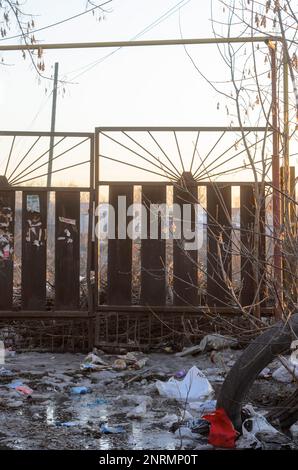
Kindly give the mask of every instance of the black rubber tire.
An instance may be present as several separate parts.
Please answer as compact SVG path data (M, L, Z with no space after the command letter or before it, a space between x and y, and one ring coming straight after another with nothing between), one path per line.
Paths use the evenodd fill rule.
M259 336L248 346L229 372L222 386L217 402L217 408L224 408L229 417L237 430L241 430L242 425L241 412L243 402L251 386L260 373L277 355L281 354L290 353L292 341L298 337L298 313L295 313L286 324L282 320Z

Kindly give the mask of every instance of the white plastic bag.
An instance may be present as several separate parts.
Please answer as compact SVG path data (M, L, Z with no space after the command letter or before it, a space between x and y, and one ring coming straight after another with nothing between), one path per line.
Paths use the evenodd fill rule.
M298 366L296 366L284 357L280 357L280 361L281 361L283 365L278 368L272 375L273 379L279 382L285 383L289 383L293 382L296 377L297 380L298 376Z
M254 436L258 433L263 432L267 432L273 434L277 434L280 432L275 428L267 421L265 417L259 414L255 414L255 415L251 417L246 419L243 424L242 430L243 432L243 436L253 435ZM247 427L249 427L249 431L248 432Z
M147 405L145 401L144 401L132 410L127 414L127 417L133 419L142 419L145 417L147 410Z
M246 440L247 447L251 447L258 448L263 447L260 441L256 435L259 433L268 433L272 435L279 434L279 431L272 426L263 415L255 411L251 405L247 405L246 408L249 412L251 416L244 421L242 425L242 435L241 444L243 449L244 443Z
M177 415L175 414L166 414L160 421L162 424L170 426L175 423L179 421L179 419Z
M205 414L214 412L216 408L216 400L209 400L202 402L203 401L198 402L194 402L190 403L190 409L198 412L201 414Z
M165 397L188 402L189 401L198 401L211 398L213 395L214 391L211 385L208 380L203 373L195 366L193 366L186 375L183 380L177 380L172 377L167 382L157 381L156 386L160 395Z

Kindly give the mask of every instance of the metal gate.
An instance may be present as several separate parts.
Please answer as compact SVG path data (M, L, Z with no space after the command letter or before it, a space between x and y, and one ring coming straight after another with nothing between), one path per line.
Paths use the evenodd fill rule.
M108 343L130 342L132 331L134 338L140 338L141 325L146 324L146 341L156 334L155 315L164 315L159 328L167 330L175 318L191 314L196 319L201 313L237 315L242 312L256 316L272 314L274 309L266 281L268 273L268 253L272 237L268 231L268 218L270 213L271 182L235 181L218 180L210 176L206 169L211 167L216 172L243 151L235 150L241 139L227 149L233 153L230 158L222 148L216 158L215 151L226 135L231 134L231 128L145 128L102 128L93 133L55 133L54 158L57 162L60 156L68 156L72 159L61 168L53 168L53 173L67 172L63 185L56 184L49 188L42 183L47 174L42 167L47 167L49 150L41 151L38 147L43 139L47 141L52 133L16 132L0 132L1 139L9 139L0 190L0 320L85 320L88 346L94 343L103 344L103 336ZM159 177L157 181L134 178L123 180L104 179L101 173L100 163L104 160L116 163L116 174L118 178L123 164L137 170L146 171ZM124 198L128 207L137 201L143 207L149 209L138 221L140 236L131 237L123 236L118 220L125 229L134 220L133 213L119 213L119 199ZM214 131L221 133L195 170L200 132ZM112 219L108 215L113 208L116 236L101 240L101 202L100 193L105 188L106 219L105 228L109 234ZM154 216L157 222L157 236L150 237L151 205L178 208L180 217L169 211L164 218L158 210ZM195 135L189 166L184 159L180 132L191 132ZM186 248L192 240L183 236L186 225L194 233L201 231L204 247ZM77 174L79 181L88 174L87 185L71 184L71 170L85 164L86 171ZM159 135L160 131L170 132L175 146L167 153ZM103 136L121 149L121 157L105 151L102 142ZM137 132L145 132L155 149L138 141ZM238 213L233 208L233 194L236 190L238 197ZM180 222L181 236L177 238L173 232L176 223ZM85 193L88 197L84 204L86 218L82 219L82 197ZM114 133L119 133L130 141L130 145L120 140ZM168 238L164 236L164 219L171 234ZM17 150L18 139L32 139L28 146L22 141ZM190 208L188 215L184 217L183 208L186 203ZM131 155L146 162L142 165L131 159ZM266 132L263 128L250 129L246 132ZM200 223L196 208L198 202L201 207ZM82 262L84 266L85 279L82 283ZM57 146L66 144L57 155ZM174 150L180 167L175 163ZM68 139L78 139L68 145ZM238 170L231 166L230 173ZM105 268L102 262L105 256Z
M90 272L91 261L94 159L94 135L89 133L1 132L2 158L4 153L0 197L0 322L19 320L35 320L88 319L93 311ZM46 186L50 137L54 137L53 175L57 175L56 182L51 188ZM72 183L72 175L80 177L76 172L84 166L86 185Z

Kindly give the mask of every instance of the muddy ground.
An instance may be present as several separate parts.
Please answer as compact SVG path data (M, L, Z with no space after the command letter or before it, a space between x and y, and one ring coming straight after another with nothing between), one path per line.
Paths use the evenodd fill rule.
M213 357L209 353L181 358L169 353L149 354L147 363L141 370L126 370L119 372L112 370L96 371L80 370L85 356L81 354L20 353L6 359L5 368L10 370L13 375L6 377L0 377L0 449L94 449L98 450L121 449L155 449L210 448L198 434L193 439L177 437L171 430L171 423L163 420L166 414L178 416L185 405L174 400L160 397L155 385L157 379L166 380L178 371L195 365L205 373L217 395L226 374L242 351L236 350L226 350ZM253 404L256 410L264 411L275 406L294 389L292 384L282 384L271 379L257 379L247 400ZM139 420L126 417L127 413L144 400L149 404L145 417ZM28 397L7 386L15 379L19 379L33 390L32 396ZM111 426L120 425L124 427L124 434L103 434L98 427L104 422ZM85 395L72 395L70 389L74 386L88 386L93 392ZM273 371L279 364L274 362L270 367ZM187 408L195 418L199 415ZM71 427L65 427L63 423L70 423Z

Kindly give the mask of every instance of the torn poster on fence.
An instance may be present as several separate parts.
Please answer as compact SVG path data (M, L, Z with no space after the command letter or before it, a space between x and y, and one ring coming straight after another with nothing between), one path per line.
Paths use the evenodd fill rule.
M13 218L13 213L11 207L5 206L0 206L0 260L11 260L13 252L13 234L12 232L13 228L12 224Z
M33 212L26 221L26 241L34 246L38 246L36 247L42 246L45 240L45 230L43 227L43 223L40 215L37 211L33 211Z
M59 217L59 221L63 223L71 225L76 226L76 220L74 219L67 218L60 216Z
M28 213L29 212L35 212L39 213L40 211L40 200L39 195L27 195L27 202L26 204Z
M6 232L5 234L1 229L0 231L0 259L6 260L10 259L11 256L13 252L13 238L12 234Z
M9 207L1 207L0 210L0 227L4 228L8 228L10 224L12 221L12 209Z
M66 241L67 244L72 243L73 243L73 239L71 235L71 233L68 229L64 229L63 234L65 236L62 236L62 235L57 237L58 242L59 241L64 241L62 240Z

